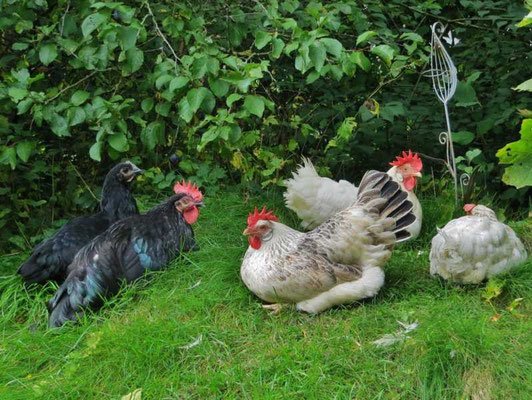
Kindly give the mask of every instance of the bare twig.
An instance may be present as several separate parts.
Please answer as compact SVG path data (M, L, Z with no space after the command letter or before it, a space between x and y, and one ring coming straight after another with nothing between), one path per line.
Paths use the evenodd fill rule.
M154 23L157 33L165 43L170 50L176 62L175 68L177 69L177 63L182 61L180 59L167 39L160 29L156 19L151 9L150 5L148 1L144 1L147 8L148 12L152 19Z
M65 18L69 10L70 5L70 1L68 1L65 12L62 17L61 20L60 36L63 36L63 32L64 28Z
M74 170L85 186L94 199L98 202L100 201L95 195L92 191L88 184L86 182L83 177L79 172L78 170L72 162L73 161L70 161L70 165L72 166Z
M107 71L108 69L100 71L95 71L76 82L64 88L60 91L54 96L46 101L45 104L49 104L49 103L57 98L61 95L66 91L76 86L95 75L96 73L101 72Z

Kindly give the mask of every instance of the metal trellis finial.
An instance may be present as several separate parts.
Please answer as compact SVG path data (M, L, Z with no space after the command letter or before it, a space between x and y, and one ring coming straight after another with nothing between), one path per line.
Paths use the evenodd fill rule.
M432 33L431 42L430 65L430 70L426 71L426 75L431 77L434 90L439 100L443 103L444 107L447 128L447 132L440 132L439 139L440 143L446 145L446 149L447 167L453 179L455 188L455 201L458 206L458 183L456 166L452 136L448 107L448 103L455 93L458 81L457 78L457 70L451 58L447 52L440 39L437 33L443 34L445 27L442 23L436 22L431 27ZM460 185L466 185L469 181L469 176L460 176Z

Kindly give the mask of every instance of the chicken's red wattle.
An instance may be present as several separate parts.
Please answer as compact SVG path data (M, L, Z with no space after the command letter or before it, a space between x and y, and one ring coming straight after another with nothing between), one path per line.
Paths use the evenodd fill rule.
M261 246L261 240L260 236L249 235L248 238L248 242L251 247L256 250L258 250Z
M403 184L406 190L411 191L415 187L416 183L416 179L414 176L410 176L406 178L405 177Z
M197 220L199 216L199 212L198 208L194 206L194 207L191 208L185 211L183 214L185 220L189 225L195 223Z

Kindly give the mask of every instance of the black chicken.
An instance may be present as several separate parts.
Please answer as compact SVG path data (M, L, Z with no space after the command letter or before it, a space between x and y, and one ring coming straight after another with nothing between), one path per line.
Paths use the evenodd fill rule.
M104 299L117 293L122 281L131 282L143 276L147 271L160 270L182 252L198 249L191 226L199 216L198 206L203 206L201 193L196 187L189 184L177 184L174 189L177 194L145 214L132 216L115 223L105 232L96 237L79 251L69 269L68 277L48 303L50 314L49 326L58 327L70 320L75 321L84 307L98 308Z
M107 229L112 223L129 216L139 214L136 202L129 190L129 184L143 171L128 161L117 165L110 170L105 179L103 186L99 212L89 216L76 217L64 225L51 237L46 239L36 246L30 258L19 268L18 273L29 283L42 283L51 279L62 281L66 276L68 266L73 260L77 252L92 239Z

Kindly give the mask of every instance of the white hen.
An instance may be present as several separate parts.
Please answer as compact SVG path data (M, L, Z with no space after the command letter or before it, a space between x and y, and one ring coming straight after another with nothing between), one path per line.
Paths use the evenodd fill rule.
M244 232L250 245L245 255L241 268L241 277L246 286L261 299L275 303L296 303L298 309L306 312L317 313L336 305L353 302L359 299L375 295L384 283L384 274L381 268L389 258L394 244L410 237L406 229L416 220L405 192L385 172L369 171L362 180L356 203L340 212L312 231L303 233L277 222L277 217L264 209L249 216L247 228Z
M466 284L473 283L478 283L489 277L501 274L517 266L526 260L527 256L524 246L515 233L510 227L498 221L495 213L487 207L481 205L465 204L464 209L468 215L453 220L443 227L432 240L430 256L430 271L432 275L438 275L450 281Z
M301 220L301 226L306 229L312 229L321 224L340 211L352 205L356 201L358 190L356 186L345 180L336 181L326 177L320 177L309 159L303 157L303 164L293 174L293 178L286 181L287 190L284 194L286 206L295 212ZM392 167L386 172L408 193L408 199L413 205L413 211L416 217L416 222L409 227L410 238L416 238L421 230L422 220L422 208L413 190L417 182L416 178L421 177L422 162L418 155L412 153L410 149L408 153L403 151L402 156L397 156L395 161L391 163Z

